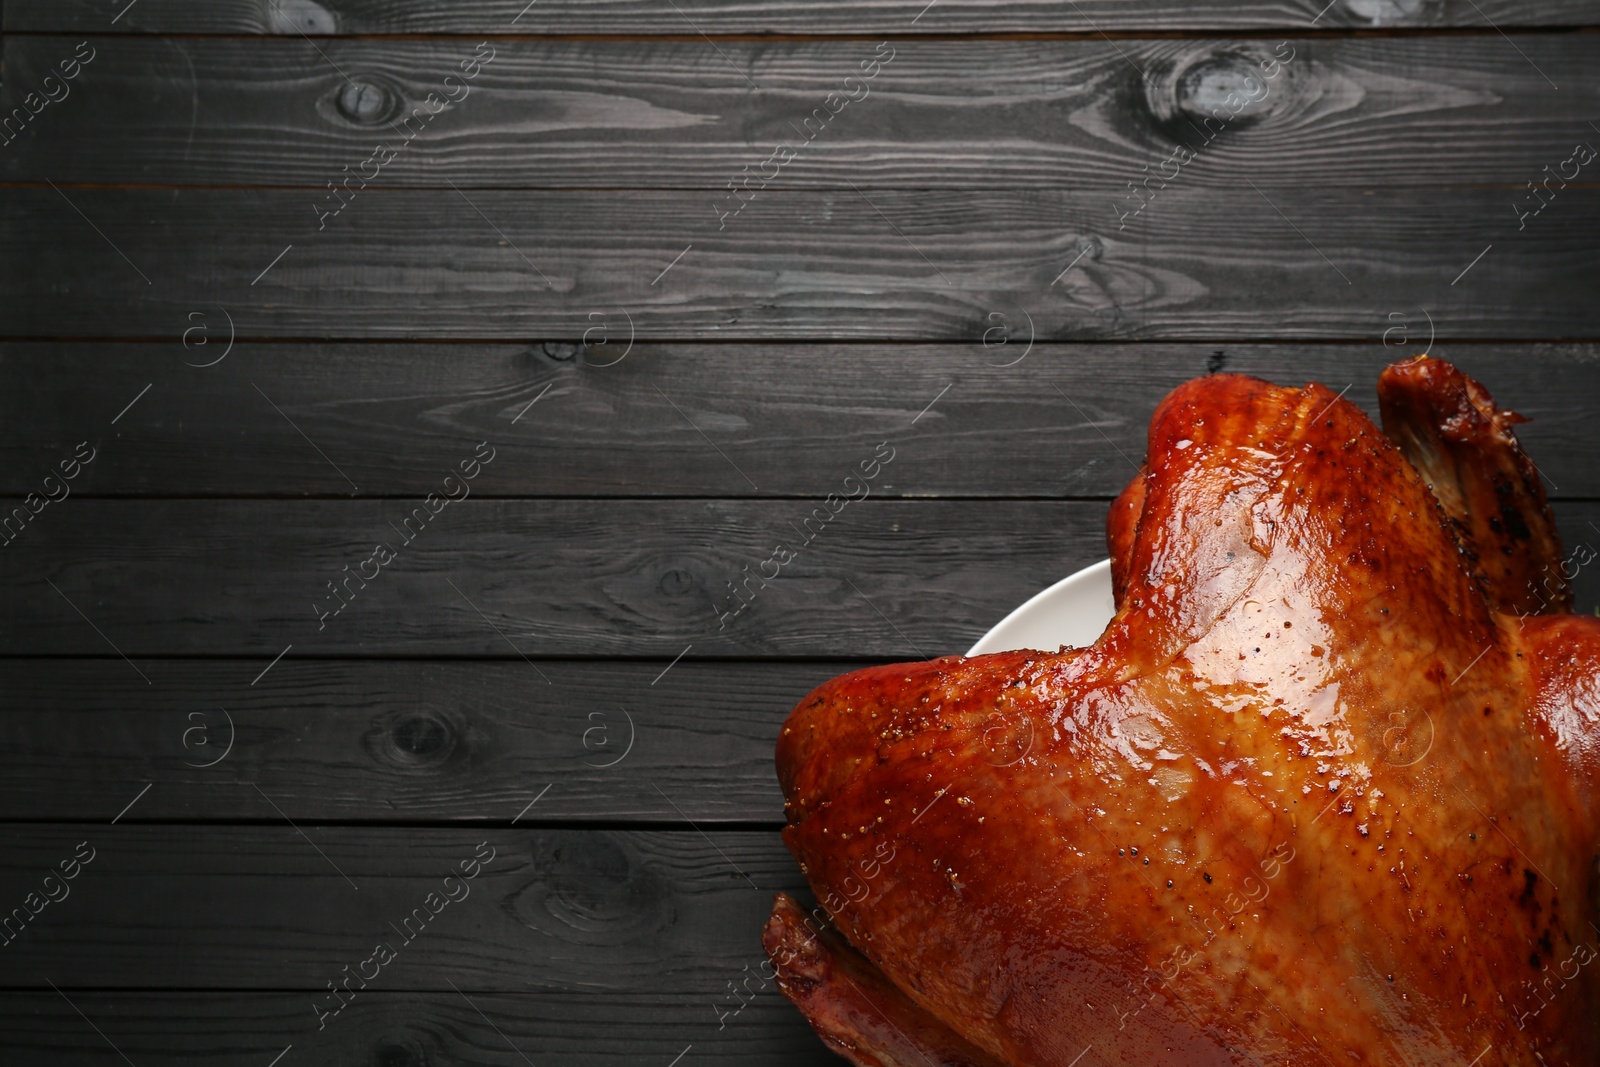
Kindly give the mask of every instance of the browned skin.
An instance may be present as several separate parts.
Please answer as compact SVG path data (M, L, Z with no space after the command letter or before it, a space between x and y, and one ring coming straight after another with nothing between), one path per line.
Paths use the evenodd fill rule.
M883 1008L908 1038L930 1019L1010 1067L1178 1064L1592 1065L1600 1062L1599 930L1600 621L1573 616L1498 613L1458 547L1451 524L1412 466L1358 409L1317 384L1298 391L1224 374L1183 385L1157 408L1117 615L1094 646L1061 653L1015 652L867 669L836 679L804 698L783 727L776 757L790 821L784 837L841 933L910 1003ZM882 1033L864 1025L856 994L821 970L797 1001L819 1031L854 1047L857 1064L961 1064L937 1043L872 1059Z
M1125 598L1139 519L1143 511L1147 468L1141 467L1138 473L1112 504L1107 521L1107 542L1115 604L1120 606Z
M1430 486L1454 526L1477 575L1500 610L1522 614L1571 612L1572 601L1566 575L1560 570L1560 542L1539 473L1517 442L1512 427L1524 420L1514 412L1498 409L1486 388L1447 362L1420 357L1386 368L1378 387L1383 427Z
M1003 1063L976 1049L914 1003L836 932L809 918L789 896L780 894L763 934L763 943L774 964L780 989L806 1013L829 1048L860 1067L908 1067L929 1060L943 1067L1006 1067Z

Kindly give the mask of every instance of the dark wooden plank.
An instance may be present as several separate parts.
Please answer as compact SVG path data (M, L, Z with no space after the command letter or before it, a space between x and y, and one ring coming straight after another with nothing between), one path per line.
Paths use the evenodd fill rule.
M689 192L474 192L470 203L454 190L366 192L320 235L306 192L13 189L0 206L0 337L178 337L196 310L227 308L246 337L578 338L598 314L629 314L640 338L967 339L982 335L993 314L1030 315L1038 339L1367 338L1388 311L1427 307L1446 337L1552 339L1592 336L1600 189L1568 187L1519 234L1512 191L1495 189L1361 190L1171 188L1120 230L1111 191L796 191L756 204L721 235L703 194Z
M1290 0L1171 0L1134 4L1109 0L1083 0L1074 4L1035 4L1017 0L942 0L930 9L925 0L872 0L844 5L810 2L756 4L741 0L690 0L677 4L682 14L644 0L619 0L601 5L574 0L542 0L524 15L526 0L459 0L447 5L408 0L147 0L120 17L129 0L7 0L5 29L68 32L279 34L400 34L593 33L610 34L779 33L807 35L1006 32L1062 32L1292 29L1345 27L1558 26L1594 24L1594 9L1582 0L1479 0L1473 5L1424 3L1413 0Z
M470 1064L474 1067L527 1067L524 1053L536 1064L554 1063L567 1067L668 1067L689 1048L678 1067L709 1064L731 1067L839 1067L842 1061L825 1049L798 1012L769 985L763 990L751 979L747 1007L720 1026L716 1010L731 1011L734 1005L723 988L721 1001L696 993L654 995L537 993L531 994L367 991L320 1032L304 993L183 991L164 993L71 991L71 1005L54 991L0 993L0 1013L7 1021L7 1063L25 1066L70 1063L78 1067L127 1067L117 1048L139 1067L203 1063L211 1067L265 1067L292 1043L279 1067L350 1067L355 1064L395 1067ZM73 1004L116 1044L116 1048L97 1037Z
M66 501L59 515L48 510L4 550L0 620L7 655L107 655L114 648L131 657L189 654L255 656L263 669L291 644L294 657L350 655L631 656L670 659L693 645L693 656L768 655L918 659L962 651L1027 596L1104 556L1104 501L879 501L844 502L828 524L813 518L808 546L802 531L813 501L467 501L449 506L406 545L396 531L409 501ZM343 614L319 619L339 602L325 583L357 573L385 538L398 553L364 588L352 577ZM1591 541L1600 503L1568 502L1557 510L1567 545ZM1589 568L1577 580L1584 610L1600 596L1600 576ZM162 663L145 662L125 675L132 686L161 673ZM779 575L763 588L759 576L768 560ZM238 691L252 684L248 667L237 676ZM786 566L774 545L793 554ZM737 578L747 600L731 592Z
M1193 163L1166 169L1186 186L1299 183L1314 174L1316 186L1499 183L1520 187L1566 157L1576 140L1595 140L1579 95L1551 88L1587 84L1600 59L1600 37L1567 34L1519 36L1514 49L1499 35L1318 40L901 42L882 49L869 42L727 42L718 54L699 41L641 43L612 41L498 42L475 78L464 81L459 64L476 53L466 42L161 39L101 41L78 79L53 91L69 95L45 108L0 155L0 177L6 180L308 186L330 212L341 203L325 185L498 187L699 187L730 216L741 204L725 186L748 176L745 195L771 199L788 189L870 182L878 186L1059 187L1064 179L1116 187L1157 174L1180 144L1199 151ZM73 50L61 37L8 38L0 114L11 114ZM411 138L393 127L455 74L449 93L460 98ZM1239 86L1260 99L1243 107L1209 143L1201 124ZM825 103L835 88L861 98L840 108L835 119ZM799 155L785 165L773 152L785 142ZM372 158L380 142L395 151L387 165Z
M739 821L777 824L784 818L772 758L781 722L807 691L861 664L842 661L802 662L541 661L537 670L520 660L482 662L284 660L252 687L261 662L232 660L164 661L142 665L155 684L145 687L115 655L101 661L0 660L0 691L7 693L7 710L0 714L0 820L108 819L147 783L157 783L123 821L262 819L261 797L239 783L256 782L294 820L389 822L463 820L530 825L548 821L680 820L658 789L701 826Z
M90 988L324 991L348 964L353 972L385 940L396 955L370 983L369 991L448 990L450 981L467 991L704 995L706 1021L717 1028L711 1001L763 957L758 936L776 891L804 892L804 879L776 833L721 832L712 839L690 830L640 831L340 827L285 823L259 793L262 815L278 825L209 827L70 824L0 827L0 894L8 911L42 889L44 877L80 852L91 860L9 942L0 985L8 989ZM402 922L476 857L489 857L429 922ZM306 1019L317 1020L306 996Z
M694 656L764 655L920 658L962 651L1019 602L1051 582L1103 557L1105 502L839 501L834 516L821 498L795 501L465 501L447 506L406 543L399 527L420 501L66 501L44 512L0 553L0 627L7 655L112 654L108 640L128 656L191 654L261 657L236 680L240 690L290 643L295 657L340 655L639 656L671 660L692 643ZM364 570L374 578L365 587L351 578L342 614L319 618L340 603L327 584ZM379 541L389 542L397 558L363 567ZM762 564L770 559L780 576L761 588ZM781 566L773 550L782 541L794 559ZM153 681L161 665L140 665ZM145 684L130 666L128 682Z
M462 457L463 442L492 441L500 458L473 486L474 496L821 496L888 437L899 451L871 492L881 496L1108 497L1121 490L1143 451L1145 427L1158 398L1186 379L1217 370L1246 372L1291 386L1319 380L1375 414L1375 381L1385 362L1430 348L1427 312L1417 308L1372 316L1370 342L1360 345L1028 344L1027 323L1019 314L991 321L989 339L946 345L636 343L629 351L625 319L591 335L592 348L564 342L505 345L294 344L240 342L229 353L227 321L217 309L194 319L188 347L173 343L11 342L0 346L0 493L39 492L44 477L86 439L100 450L68 488L75 495L349 495L351 485L293 429L296 425L368 495L422 495ZM1600 497L1600 472L1587 458L1600 405L1600 347L1589 344L1455 344L1435 340L1430 354L1454 361L1487 384L1500 402L1533 419L1518 432L1558 498ZM746 483L705 438L733 457L756 485ZM152 389L113 427L110 420L149 385Z

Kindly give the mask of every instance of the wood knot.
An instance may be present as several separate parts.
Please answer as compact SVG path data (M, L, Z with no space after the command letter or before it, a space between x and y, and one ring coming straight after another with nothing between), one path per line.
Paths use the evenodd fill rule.
M658 584L659 591L665 595L674 597L686 595L696 589L699 583L695 576L689 571L679 568L674 568L664 573Z
M375 723L364 738L365 746L373 759L382 765L399 770L433 769L449 761L457 748L461 733L448 719L433 712L398 713L385 716Z
M378 77L363 75L345 81L335 99L336 110L346 121L359 126L387 125L400 116L405 102L404 96L399 88Z
M262 0L261 4L268 32L279 34L332 34L337 32L339 25L337 17L325 7L314 0Z
M401 750L420 759L430 759L446 747L449 735L447 727L436 719L420 716L404 720L394 731L395 742Z
M557 361L570 361L576 358L584 348L580 343L564 341L543 342L541 347L546 356Z
M402 1044L386 1041L375 1048L373 1054L373 1067L419 1067L424 1062L417 1051Z
M1099 236L1093 235L1078 236L1071 246L1069 260L1073 265L1098 262L1102 260L1105 250L1105 243Z
M1167 137L1201 154L1219 135L1256 125L1286 109L1294 76L1307 62L1292 43L1242 42L1222 46L1198 45L1181 49L1151 64L1145 86L1146 104L1154 123Z
M635 839L602 833L588 834L578 838L567 832L537 833L531 843L529 869L533 878L509 900L509 913L526 926L569 943L593 946L624 944L648 937L671 925L679 900L658 871L632 850Z

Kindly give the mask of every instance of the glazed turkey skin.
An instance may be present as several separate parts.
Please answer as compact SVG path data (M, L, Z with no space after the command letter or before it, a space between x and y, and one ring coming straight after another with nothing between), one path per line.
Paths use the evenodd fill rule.
M1388 368L1378 385L1388 436L1356 407L1319 384L1296 390L1237 375L1213 375L1179 386L1152 414L1145 462L1107 522L1117 612L1094 645L892 665L845 674L805 696L781 728L776 761L788 817L784 837L822 906L811 915L780 896L763 938L781 987L832 1049L865 1067L1062 1067L1122 1064L1594 1065L1600 1062L1600 933L1596 775L1600 762L1600 622L1569 610L1569 571L1537 474L1487 390L1443 361L1413 360Z

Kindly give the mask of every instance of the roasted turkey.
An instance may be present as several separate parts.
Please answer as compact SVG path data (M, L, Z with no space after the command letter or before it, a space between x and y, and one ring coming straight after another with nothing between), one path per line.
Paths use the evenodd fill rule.
M1098 641L1085 648L954 657L856 671L805 696L782 727L776 760L788 816L784 837L821 904L810 912L780 895L763 936L778 983L832 1050L863 1067L1070 1067L1074 1065L1359 1064L1550 1067L1600 1064L1600 803L1600 620L1573 614L1569 580L1582 560L1564 558L1539 475L1512 434L1519 418L1446 361L1419 358L1387 368L1378 384L1384 430L1321 384L1293 390L1235 374L1201 377L1168 394L1151 418L1145 466L1113 505L1107 528L1117 612Z

